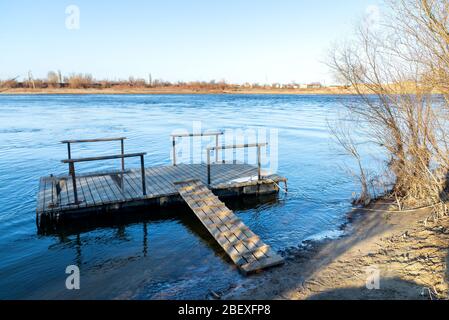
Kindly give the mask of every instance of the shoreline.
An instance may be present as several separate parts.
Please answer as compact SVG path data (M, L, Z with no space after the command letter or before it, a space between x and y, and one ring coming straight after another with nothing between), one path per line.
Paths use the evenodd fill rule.
M229 90L196 90L177 88L156 88L152 89L138 88L134 89L130 88L102 89L59 89L7 89L3 91L0 91L0 95L354 95L355 91L330 88L314 89L253 89Z
M342 237L335 239L325 239L317 241L307 241L303 244L284 253L286 260L285 265L250 277L222 294L221 300L238 300L242 299L259 300L267 299L286 300L412 300L449 299L449 270L448 266L449 228L449 218L445 217L437 222L424 222L430 213L427 209L404 213L388 212L389 205L375 203L365 209L356 209L348 214L348 222L341 227L346 231ZM380 289L370 290L367 287L368 272L380 272Z

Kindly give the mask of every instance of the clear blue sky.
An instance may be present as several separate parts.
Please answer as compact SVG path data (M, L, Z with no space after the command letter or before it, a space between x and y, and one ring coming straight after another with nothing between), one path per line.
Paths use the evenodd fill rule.
M12 77L18 75L25 76L30 69L36 77L45 77L49 70L61 70L64 75L73 72L91 72L96 78L125 79L131 76L148 78L148 73L152 73L154 78L162 78L171 81L225 79L231 82L304 82L321 81L332 82L326 66L322 64L328 49L335 40L342 39L352 31L356 22L363 17L369 6L378 5L381 0L235 0L217 1L213 0L107 1L87 1L83 0L63 1L48 0L44 1L1 0L0 8L0 78ZM70 30L66 28L66 6L74 4L80 8L80 30Z

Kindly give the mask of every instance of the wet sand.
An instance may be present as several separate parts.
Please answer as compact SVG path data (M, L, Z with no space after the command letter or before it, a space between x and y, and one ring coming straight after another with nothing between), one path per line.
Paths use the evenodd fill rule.
M384 204L376 204L369 209L355 211L348 217L351 223L346 226L346 235L340 239L306 243L304 247L286 251L287 262L284 266L253 276L223 294L222 299L241 299L338 300L374 300L393 299L408 300L449 299L448 249L449 245L449 217L436 222L424 222L429 215L429 209L403 213L387 212L388 207ZM366 283L375 284L369 276L375 275L372 270L378 270L380 274L379 289L369 290Z

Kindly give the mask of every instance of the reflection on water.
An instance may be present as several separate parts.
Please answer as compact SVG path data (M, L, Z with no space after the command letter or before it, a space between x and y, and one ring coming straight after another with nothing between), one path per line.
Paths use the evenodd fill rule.
M106 220L98 219L67 224L57 230L38 233L35 224L35 205L39 176L65 173L67 168L59 162L66 154L66 149L57 142L66 139L117 136L128 136L127 152L148 151L147 162L153 165L170 165L170 133L177 129L191 130L193 121L202 121L203 129L274 128L279 130L279 173L289 179L289 193L273 197L226 200L226 204L258 235L276 250L297 246L306 239L321 234L335 231L345 220L345 213L350 207L350 197L356 187L351 179L339 167L338 162L345 159L332 150L327 124L336 114L342 103L355 97L307 96L175 96L0 96L0 223L0 298L44 298L127 299L204 298L210 290L220 292L243 278L198 220L186 207L123 213ZM81 291L69 291L65 289L65 267L74 264L79 265L81 270ZM78 146L75 152L79 156L110 153L110 144ZM119 165L116 161L102 163L89 163L80 165L79 171L97 171L110 169ZM129 160L127 167L138 167L139 163ZM214 113L214 122L209 120Z
M203 229L202 225L196 217L186 205L174 205L169 208L159 207L153 207L150 209L141 208L133 209L124 209L119 212L105 215L91 216L87 218L68 221L62 221L55 225L49 226L49 229L41 228L37 231L40 235L47 236L58 236L62 241L67 237L73 235L79 235L83 233L87 233L100 228L108 228L121 230L116 235L126 234L122 230L127 226L140 223L144 223L144 230L148 229L146 224L159 223L166 221L176 221L183 225L194 233L200 234ZM275 194L267 195L225 198L221 199L229 209L236 211L244 211L254 209L259 207L272 208L281 204L279 197ZM215 240L208 234L212 240ZM148 232L145 231L144 236Z

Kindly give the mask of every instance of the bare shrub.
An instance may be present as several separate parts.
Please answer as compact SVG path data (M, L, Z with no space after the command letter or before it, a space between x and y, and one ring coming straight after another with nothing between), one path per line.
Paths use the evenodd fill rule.
M137 78L137 79L132 76L130 76L128 81L128 85L131 87L142 88L146 87L146 83L145 79L139 78Z
M338 46L332 53L330 65L340 80L353 88L361 100L347 106L354 123L363 124L369 140L383 149L387 158L385 165L386 174L391 176L394 182L390 195L397 199L400 208L411 208L423 206L433 206L438 213L447 213L446 204L446 182L449 168L448 147L446 136L447 122L442 116L448 109L447 101L442 101L432 93L444 91L447 85L449 60L449 38L447 18L448 0L400 0L391 3L393 15L387 21L395 21L374 30L369 26L362 26L358 29L357 36L351 43ZM358 151L353 151L352 155L360 162ZM357 148L353 144L344 148Z
M12 78L14 79L3 80L5 81L0 81L0 90L2 91L6 91L6 90L18 87L18 82L15 80L18 78Z
M93 83L93 79L92 75L88 74L83 74L79 73L81 74L72 74L67 78L65 80L69 85L70 88L88 88L92 87Z

